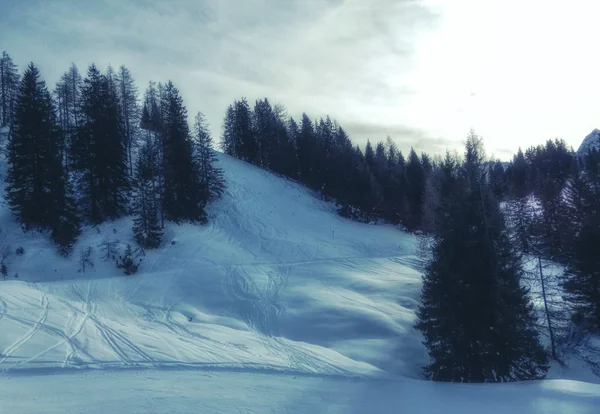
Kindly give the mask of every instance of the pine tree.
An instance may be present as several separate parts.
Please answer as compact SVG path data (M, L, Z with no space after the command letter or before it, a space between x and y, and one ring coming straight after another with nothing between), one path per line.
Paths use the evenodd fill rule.
M134 161L133 156L136 145L138 126L141 117L138 101L138 90L130 71L123 64L119 69L116 78L117 88L121 111L121 117L123 121L124 135L125 143L127 150L127 155L129 170L129 175L133 177Z
M212 140L207 123L203 114L199 111L195 117L194 128L194 158L199 171L200 184L202 188L202 197L205 202L219 197L223 194L225 187L225 182L223 176L223 171L217 166L218 159L212 145Z
M416 327L423 333L431 360L425 371L428 377L437 381L466 382L498 382L542 378L547 370L547 355L539 343L535 327L535 317L525 289L520 286L522 270L518 258L513 249L497 202L485 180L481 141L473 134L468 138L465 161L461 168L451 157L447 157L441 168L442 174L438 188L439 198L436 209L435 227L430 259L426 266L422 296Z
M78 209L73 187L68 177L66 177L63 188L56 191L55 192L60 203L58 207L59 215L51 228L51 238L59 247L59 252L64 256L68 256L72 251L75 243L81 232L81 219L79 215Z
M186 221L206 223L206 214L204 210L205 203L203 199L202 188L200 181L198 166L193 157L193 146L187 121L187 111L177 88L169 81L164 89L161 107L164 113L163 144L164 195L163 208L166 219L177 222Z
M24 74L20 86L16 104L13 131L9 138L8 149L8 173L6 178L7 186L6 190L8 203L20 222L26 229L32 227L49 228L56 219L58 212L57 206L56 183L62 183L63 173L60 155L60 132L57 126L52 101L45 83L40 77L39 71L35 65L30 64Z
M61 158L62 148L61 130L58 126L50 94L35 65L30 64L24 74L20 87L15 109L14 130L10 137L8 148L9 168L7 178L7 198L10 206L25 229L33 227L51 230L53 240L59 247L61 254L66 256L71 252L73 244L80 233L80 222L76 209L75 202L68 177L64 170Z
M592 155L588 155L587 165L576 173L566 191L566 197L565 216L571 225L568 234L564 235L567 241L565 251L566 261L565 278L563 284L565 292L565 298L570 305L574 312L574 320L587 330L592 331L600 328L600 176L598 172L599 165L598 160L591 160Z
M235 157L239 157L239 154L235 139L234 124L235 113L233 105L229 105L223 123L223 130L221 142L221 148L224 153L231 156Z
M129 186L127 171L127 153L120 107L114 80L102 75L95 65L91 65L84 83L82 91L82 113L84 118L78 135L73 145L72 152L75 167L80 174L79 192L84 195L84 202L86 217L95 223L100 223L106 219L119 217L125 211Z
M152 145L152 141L148 140L141 148L136 162L134 184L135 182L134 211L134 221L133 230L135 239L139 245L145 248L155 248L159 247L162 241L163 233L159 222L155 182L157 170L156 153Z
M237 149L238 155L241 159L254 164L258 164L258 160L259 154L257 142L252 127L252 112L245 97L239 101L236 101L234 105L234 120L233 124L234 140L234 147Z
M315 158L318 150L318 145L313 124L308 115L304 114L303 113L297 141L297 155L299 171L299 180L313 190L317 188L318 182L316 162Z
M18 70L11 57L4 51L0 60L0 126L11 124L13 120L18 91L19 89L19 79Z
M81 105L81 89L83 81L78 69L73 63L67 72L62 75L54 91L55 100L57 104L58 117L63 136L63 151L62 156L63 164L69 171L73 163L69 156L74 143L79 132L79 128L82 122Z
M408 220L404 223L409 230L413 231L419 229L421 225L426 177L426 173L423 167L422 161L412 147L408 159L405 169L405 173L407 186Z

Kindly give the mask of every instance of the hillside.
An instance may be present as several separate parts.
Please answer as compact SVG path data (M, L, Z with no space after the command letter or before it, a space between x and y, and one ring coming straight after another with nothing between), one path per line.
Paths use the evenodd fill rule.
M170 226L164 247L148 252L137 275L126 278L111 261L105 261L98 246L105 240L131 241L130 220L124 219L86 230L69 261L58 257L53 246L37 234L22 234L5 207L0 216L3 232L11 251L22 245L26 254L9 258L9 278L18 273L18 280L5 281L0 296L3 317L2 326L0 370L60 367L168 366L186 364L242 367L247 366L312 373L373 373L385 367L416 378L426 355L411 327L421 277L410 265L415 261L413 239L392 227L360 224L339 218L331 205L318 200L303 187L222 155L221 159L229 185L225 196L211 207L209 224L202 227L192 225ZM82 272L78 260L80 252L91 246L93 267ZM401 357L390 367L387 360L401 343Z
M84 231L70 259L61 258L52 244L39 234L23 234L3 202L0 213L2 250L11 253L7 260L10 275L0 288L0 411L31 412L43 405L46 412L191 412L203 408L207 412L386 412L403 404L414 412L481 410L494 400L494 412L564 412L566 408L592 413L600 398L600 386L569 381L547 381L506 386L441 385L419 380L427 355L419 334L412 328L421 285L415 238L391 226L362 224L338 217L333 205L320 200L304 187L224 155L218 156L228 184L224 197L210 206L208 225L169 225L163 247L146 253L137 275L126 276L109 260L102 259L102 241L119 241L121 252L132 237L129 217ZM91 266L81 267L80 253L91 247ZM14 252L23 246L23 256Z

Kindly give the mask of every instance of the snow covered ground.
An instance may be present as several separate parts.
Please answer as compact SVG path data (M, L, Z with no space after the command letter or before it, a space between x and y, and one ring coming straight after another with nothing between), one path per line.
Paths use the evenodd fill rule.
M0 412L13 413L85 413L89 414L120 413L280 413L287 414L304 413L377 414L381 413L446 414L484 413L495 414L509 413L546 414L596 414L600 405L600 386L581 382L553 380L518 384L471 385L442 384L409 379L385 380L372 379L366 380L334 377L291 375L243 371L227 371L161 370L90 371L50 375L15 375L9 378L0 377Z
M302 186L223 155L219 156L229 186L223 198L210 206L208 225L169 226L163 247L147 253L137 275L125 277L112 261L102 259L101 243L116 240L122 249L132 239L130 218L86 229L70 259L62 259L43 236L22 233L4 204L0 210L0 250L11 254L7 260L10 276L0 284L0 412L240 412L396 412L405 407L413 412L452 412L462 406L477 412L498 407L498 412L567 412L593 412L594 403L600 406L600 385L567 381L485 386L443 385L418 380L427 356L419 335L412 327L421 284L417 264L415 239L391 226L372 226L339 218L331 204L320 201ZM90 247L93 265L81 266L78 255ZM23 246L24 255L14 253Z

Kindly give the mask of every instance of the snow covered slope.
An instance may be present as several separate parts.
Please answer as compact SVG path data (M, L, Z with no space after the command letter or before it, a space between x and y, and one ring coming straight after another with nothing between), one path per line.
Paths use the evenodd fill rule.
M581 156L585 155L590 149L596 149L600 150L600 130L595 129L585 138L576 153Z
M0 412L72 412L212 412L292 413L315 412L387 413L404 406L411 412L511 412L568 412L593 413L600 396L600 385L566 381L491 386L445 385L418 380L427 356L419 335L412 327L421 284L414 238L393 227L361 224L338 217L332 204L322 202L302 186L221 154L219 158L229 186L223 198L209 207L209 225L170 225L162 248L148 252L136 276L124 276L111 260L105 261L100 246L104 241L117 241L122 249L132 238L129 218L85 230L70 259L63 259L43 236L22 233L4 203L0 208L0 252L8 253L9 278L0 282ZM91 248L91 265L81 266L80 253ZM25 254L17 255L16 248L23 247Z
M335 375L377 373L381 368L417 378L427 355L412 327L421 278L414 268L414 239L390 226L371 226L339 218L331 204L320 201L301 186L224 155L220 156L228 184L226 195L211 207L208 226L170 226L165 245L156 251L148 251L137 276L125 277L111 261L104 261L99 246L104 240L126 242L132 239L130 218L86 230L69 261L59 257L51 244L36 234L22 234L5 207L0 214L3 232L11 251L22 245L26 254L10 256L9 277L0 290L0 370L83 367L167 367L180 366L249 368ZM79 252L91 246L93 267L80 272Z

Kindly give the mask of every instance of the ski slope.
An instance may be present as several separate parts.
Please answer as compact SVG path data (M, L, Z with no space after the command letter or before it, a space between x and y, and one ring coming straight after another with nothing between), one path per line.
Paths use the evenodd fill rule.
M105 260L99 246L105 241L117 242L122 250L132 239L130 217L85 230L69 260L59 256L50 241L38 234L23 234L3 201L0 211L0 249L8 254L9 277L0 286L0 412L31 412L43 405L45 412L189 412L203 408L207 412L389 412L389 407L403 406L402 398L414 402L412 412L425 412L438 397L442 407L454 398L465 402L477 395L470 406L477 412L488 403L478 397L495 395L500 412L513 411L522 400L525 412L548 412L547 407L571 407L585 414L599 402L600 386L569 381L502 386L449 386L421 381L421 368L427 361L427 354L413 325L421 286L415 239L391 226L362 224L338 217L332 204L320 200L304 187L224 155L218 156L228 184L225 196L210 206L208 225L168 225L163 247L147 252L136 276L124 276L111 260ZM91 247L91 263L82 268L78 255ZM16 247L23 247L24 255L15 255Z
M138 274L126 278L111 261L104 261L99 245L106 240L125 242L132 240L130 218L86 229L69 261L58 256L53 246L40 235L22 233L5 207L0 214L4 237L11 251L22 245L25 255L9 257L9 278L0 289L0 371L67 368L164 367L184 366L246 368L329 375L364 375L386 370L417 377L426 355L412 327L420 283L419 273L415 270L414 239L390 226L372 226L338 218L332 205L314 198L304 187L223 155L221 161L229 185L223 198L209 207L209 225L170 225L163 248L147 252ZM80 271L79 252L91 246L93 267Z

